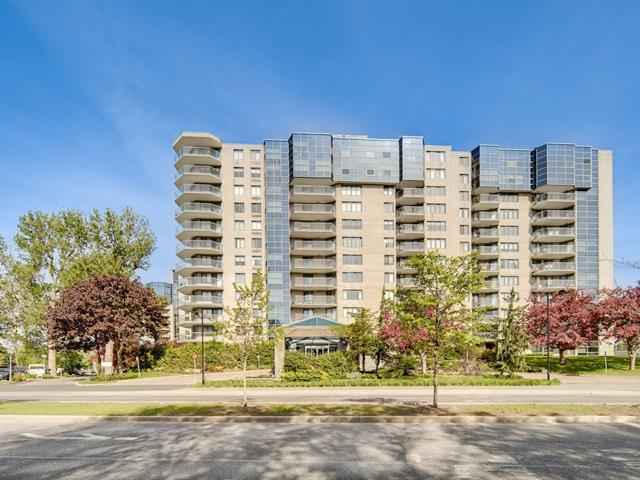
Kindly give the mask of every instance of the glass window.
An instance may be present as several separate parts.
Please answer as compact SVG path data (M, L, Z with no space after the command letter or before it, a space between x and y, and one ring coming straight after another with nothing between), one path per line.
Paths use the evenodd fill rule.
M426 151L427 161L431 162L444 163L446 160L446 152L442 151L428 151L427 153Z
M262 229L262 222L260 221L254 220L251 222L252 230L255 231L261 231Z
M392 202L384 202L384 212L387 213L394 213L394 203Z
M259 161L260 159L260 151L258 150L251 150L250 152L250 156L251 160L255 161Z
M384 275L384 283L388 284L392 284L395 283L395 274L392 272L385 272Z
M345 212L361 212L362 210L362 203L360 202L342 202L342 211Z
M394 238L392 237L385 237L384 240L384 247L387 248L393 248L394 246Z
M459 228L459 233L462 235L469 235L470 233L470 226L468 225L460 225Z
M519 260L517 259L501 259L500 264L500 268L503 269L515 269L519 268Z
M360 230L362 229L362 220L358 219L343 219L342 222L342 227L343 229Z
M384 195L390 196L394 196L395 194L395 190L393 186L384 186L383 189Z
M426 196L438 196L442 197L446 196L446 187L444 186L427 186L425 190L426 194Z
M509 202L513 203L514 202L518 202L518 194L509 194L504 193L500 194L500 201L503 202Z
M501 208L500 213L502 219L518 219L519 217L519 210L517 209L502 209Z
M241 149L234 149L233 152L233 160L243 160L244 158L244 151Z
M468 191L459 191L459 200L462 201L469 201L470 199L470 192Z
M352 248L358 248L362 247L362 237L342 237L342 241L343 247Z
M469 175L467 174L460 174L459 177L459 184L462 185L468 185L469 183Z
M243 255L236 255L234 259L236 267L237 266L245 266L245 256Z
M235 246L236 248L241 249L245 248L245 239L243 238L235 238Z
M234 223L234 230L237 231L244 231L245 229L245 224L244 220L235 220Z
M460 242L460 251L463 252L468 252L471 250L470 246L470 242Z
M427 221L426 224L426 230L429 231L446 231L446 222L444 221Z
M501 276L501 282L502 286L518 286L519 284L519 277L517 276Z
M343 307L343 315L346 319L356 314L360 309L361 311L361 307Z
M346 283L362 283L363 281L363 273L361 272L343 272L342 277L342 281Z
M255 202L251 204L251 213L254 214L261 214L262 210L262 204L258 202Z
M384 265L394 265L394 255L384 255Z
M384 230L393 230L394 228L394 221L392 220L384 220Z
M500 250L503 251L508 251L515 252L519 251L519 243L515 242L502 242L500 245Z
M343 265L362 265L362 255L349 255L346 254L342 255Z
M260 238L254 238L256 237L252 238L252 248L255 249L261 249L262 247L262 239Z
M235 202L237 203L234 203L234 213L244 213L245 209L244 208L244 203L239 202Z
M246 282L246 277L245 273L235 273L235 280L234 280L236 284L244 285Z
M362 290L343 290L343 299L346 300L362 300L363 296L363 294Z
M234 167L234 177L237 178L243 178L244 176L244 168L242 167Z
M515 236L519 235L519 228L520 227L516 226L504 225L506 226L500 226L500 234L506 236Z
M427 203L426 205L427 209L428 214L446 214L446 204L431 203Z
M442 179L446 179L446 171L445 169L441 169L427 168L426 170L427 178L434 180Z
M234 185L234 195L239 196L244 195L244 186L242 185Z
M361 196L362 194L362 190L361 186L351 185L343 185L341 188L342 195L347 196Z
M260 179L261 177L261 168L259 167L251 167L251 178L254 179Z
M252 264L254 267L258 267L262 266L262 256L252 256Z
M259 185L252 185L251 188L251 195L254 196L261 196L261 186Z
M459 163L460 167L469 167L469 157L459 157Z
M459 210L459 214L460 218L469 218L470 214L470 209L468 208L460 208Z
M429 249L442 249L446 248L446 240L442 238L428 238L430 239L426 239L426 248Z

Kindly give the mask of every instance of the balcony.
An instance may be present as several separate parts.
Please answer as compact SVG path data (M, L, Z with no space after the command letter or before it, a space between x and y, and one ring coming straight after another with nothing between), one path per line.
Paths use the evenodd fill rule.
M532 241L540 243L560 243L572 240L575 236L575 230L572 228L540 228L542 229L535 230L532 235Z
M487 293L492 292L498 292L499 290L499 282L495 279L491 279L489 280L485 280L483 284L479 290L479 292Z
M186 221L176 228L176 238L181 241L190 239L194 237L201 237L205 236L210 237L222 237L222 227L220 223L205 221Z
M175 184L177 188L185 184L202 183L213 184L211 183L220 184L222 180L219 166L217 167L192 165L188 165L179 169L175 176Z
M176 265L176 273L181 276L189 276L196 272L211 273L222 272L222 262L220 259L202 258L190 258Z
M223 320L223 315L204 315L202 319L201 319L199 314L192 313L187 315L179 322L179 326L189 327L202 325L209 326L219 325Z
M324 238L335 237L335 226L333 223L313 222L292 222L291 235L300 238Z
M305 277L297 276L293 278L293 289L312 290L330 290L336 288L336 278L332 277Z
M223 305L223 299L222 294L214 294L210 295L198 295L184 296L179 302L179 309L186 311L192 311L199 308L213 308L217 307L221 308Z
M217 338L211 333L206 333L202 335L198 332L192 332L187 334L180 334L177 339L178 342L199 342L203 340L206 342L215 340Z
M575 248L573 243L567 243L569 244L549 245L534 245L531 251L533 259L560 259L572 257L575 255Z
M414 222L423 220L425 211L423 206L402 206L396 210L396 217L397 221L410 222Z
M317 312L314 311L313 313L296 313L292 314L292 320L297 322L303 320L311 318L316 316L324 318L335 321L337 321L335 310L333 313Z
M329 203L335 201L335 191L333 186L325 185L294 185L290 190L290 202L308 202Z
M472 227L489 227L498 225L499 221L498 212L496 211L480 211L472 214Z
M401 287L402 288L417 288L417 284L415 279L411 277L399 277L397 280L397 285Z
M479 194L472 197L472 209L477 211L482 210L494 210L498 208L499 204L499 194Z
M575 271L575 263L571 261L552 261L548 262L534 263L532 266L532 275L542 275L546 276L559 275L564 275L573 274Z
M424 226L424 222L409 224L411 223L403 224L398 224L396 231L396 235L397 239L405 240L423 238L425 229Z
M424 190L421 188L401 188L396 191L396 205L407 205L424 204Z
M293 295L292 298L292 307L331 307L336 305L336 295Z
M291 242L290 246L292 255L329 255L335 253L336 245L334 240L296 240Z
M336 263L334 259L330 258L313 258L309 259L303 258L294 258L291 266L292 272L321 273L326 273L334 271L336 268Z
M417 269L413 268L410 268L407 263L407 260L398 260L396 263L396 269L398 273L415 273Z
M498 258L499 254L499 250L498 245L481 245L479 246L474 246L473 249L474 252L478 252L479 258L480 260L487 259L491 259Z
M543 210L532 216L532 224L535 226L559 226L575 223L575 212L572 210Z
M556 292L562 290L572 289L575 288L575 281L573 278L567 279L538 278L533 281L531 285L532 291L539 292Z
M221 156L220 151L209 147L199 147L185 146L178 149L176 153L176 159L175 166L177 170L187 165L203 165L220 167L221 163Z
M485 275L498 275L499 271L499 264L494 262L479 262L479 265L481 273Z
M472 243L477 244L482 244L497 243L499 239L499 232L497 228L481 228L472 230Z
M216 276L214 277L202 277L180 278L178 285L178 290L180 293L189 295L198 290L218 290L223 288L222 276Z
M215 204L205 203L189 202L181 205L176 211L176 220L179 224L185 221L198 220L216 220L222 218L222 210L220 206Z
M423 254L425 251L425 246L424 242L397 242L396 255L399 256L411 256L419 254Z
M222 193L220 188L216 186L203 184L184 184L179 187L177 192L175 202L179 205L185 202L189 202L206 201L217 202L222 200Z
M567 193L544 193L535 195L532 204L532 208L537 210L554 209L561 209L570 207L575 204L575 196L573 192Z
M329 220L335 217L335 208L333 204L296 203L292 205L291 212L291 220Z
M211 255L222 254L222 243L217 241L209 240L187 240L176 246L177 255L182 259L184 259L198 255Z
M496 295L484 296L480 296L474 295L472 299L472 307L475 308L498 309L499 305L499 300Z

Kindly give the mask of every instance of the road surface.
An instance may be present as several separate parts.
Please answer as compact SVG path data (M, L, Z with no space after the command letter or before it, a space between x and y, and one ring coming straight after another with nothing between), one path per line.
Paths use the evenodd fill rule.
M170 402L174 403L197 402L233 402L241 399L241 390L232 388L192 388L193 376L163 377L96 385L78 385L76 379L56 379L10 385L0 383L0 401L27 401L31 400L50 401L135 402ZM440 403L445 404L535 403L570 403L591 404L614 403L640 403L640 376L599 376L561 377L562 384L553 386L511 387L440 387ZM250 389L249 400L256 402L431 402L432 387L369 387L313 388L260 388Z
M480 424L464 425L340 424L295 425L287 424L213 424L150 422L145 423L103 422L76 418L0 417L0 476L3 480L22 479L165 479L302 479L307 480L336 479L501 479L596 479L637 480L640 476L640 427L636 425L550 425Z

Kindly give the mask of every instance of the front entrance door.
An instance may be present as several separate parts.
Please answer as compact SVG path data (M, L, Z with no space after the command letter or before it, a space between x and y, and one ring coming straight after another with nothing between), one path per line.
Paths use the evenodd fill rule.
M308 346L305 346L305 355L310 355L315 356L322 355L328 353L329 353L329 346L323 346L312 345Z

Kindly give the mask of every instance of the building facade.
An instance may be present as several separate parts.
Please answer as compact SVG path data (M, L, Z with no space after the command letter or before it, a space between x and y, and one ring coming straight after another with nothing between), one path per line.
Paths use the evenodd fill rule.
M532 293L555 292L573 287L592 291L613 284L612 151L571 144L550 143L533 149L515 149L483 144L471 151L455 151L451 147L426 144L420 135L386 139L334 134L294 133L286 140L267 140L262 144L225 144L211 133L185 132L172 144L176 154L177 254L181 261L177 268L177 326L182 340L212 337L212 323L224 318L224 307L234 303L234 283L248 283L256 269L267 270L271 304L270 319L276 325L291 325L316 319L342 323L349 322L351 313L364 306L377 311L383 294L391 297L397 285L411 285L413 272L405 265L408 257L434 249L448 256L478 251L486 279L484 288L471 299L473 306L486 308L488 317L498 316L506 305L504 298L513 287L523 303Z
M173 283L165 282L149 282L144 285L153 290L158 296L163 298L167 305L165 309L165 318L167 322L167 328L162 333L161 340L168 341L177 341L177 327L176 323L177 301L178 301Z

